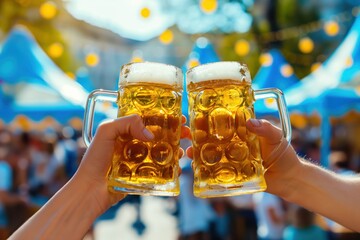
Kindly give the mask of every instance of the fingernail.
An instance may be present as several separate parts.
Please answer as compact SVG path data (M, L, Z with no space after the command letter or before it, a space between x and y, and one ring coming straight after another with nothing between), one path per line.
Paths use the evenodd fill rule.
M249 120L254 127L260 127L262 123L260 123L262 122L257 119L251 119Z
M144 134L146 138L150 140L154 138L154 136L152 132L151 132L146 128L144 128L143 133Z

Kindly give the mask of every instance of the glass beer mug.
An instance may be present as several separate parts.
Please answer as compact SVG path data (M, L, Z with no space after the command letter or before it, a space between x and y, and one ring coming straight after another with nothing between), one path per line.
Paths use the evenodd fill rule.
M255 99L268 98L275 98L278 106L284 135L288 142L291 138L291 129L287 109L282 92L278 89L267 89L254 91L251 86L251 78L248 68L244 65L237 62L216 62L195 67L187 71L186 76L189 105L190 126L192 135L193 153L194 187L194 195L202 198L229 196L259 192L266 190L266 183L264 177L265 170L262 164L259 141L256 135L246 129L245 124L248 119L255 117L253 106Z
M179 165L178 161L180 140L181 119L182 115L181 104L183 75L181 69L174 66L159 63L147 62L140 63L128 63L121 68L118 91L96 90L89 95L85 113L84 126L84 140L89 146L92 136L93 116L95 102L99 100L116 102L118 107L118 117L134 114L139 114L142 118L145 125L154 135L153 141L145 142L125 136L120 136L116 142L112 163L107 175L109 190L126 192L130 194L142 195L173 196L179 195L180 190L178 177Z

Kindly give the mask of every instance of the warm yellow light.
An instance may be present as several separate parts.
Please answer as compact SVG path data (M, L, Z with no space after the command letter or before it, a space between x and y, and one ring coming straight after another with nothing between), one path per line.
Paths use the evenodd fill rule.
M290 115L290 120L292 125L297 128L302 129L303 129L307 126L307 122L308 122L305 116L300 114L294 114Z
M187 68L189 69L197 66L201 64L200 63L197 59L190 59L187 63Z
M289 76L293 75L294 71L292 67L288 64L283 64L285 65L281 66L280 70L281 74L285 77L291 77Z
M169 30L165 30L159 37L159 41L164 44L169 44L173 41L174 37L174 35L172 31L168 29Z
M141 17L145 18L149 18L151 14L151 12L149 8L145 7L141 9L140 13Z
M54 18L57 13L57 7L55 3L51 2L44 2L40 7L39 11L41 16L45 19L50 19Z
M275 99L273 98L268 98L263 101L265 101L265 105L270 108L274 107L275 105L274 106L275 102Z
M244 56L248 55L248 54L250 51L250 45L248 41L246 40L238 40L235 45L235 50L236 54L240 56Z
M218 4L217 0L201 0L199 4L200 4L200 8L203 12L207 14L211 14L211 13L215 12L218 6Z
M360 95L360 86L359 86L355 88L356 93L359 97Z
M134 56L131 60L131 62L143 62L144 61L142 57Z
M353 65L353 61L352 57L348 57L346 60L346 67L348 68L352 66Z
M305 53L309 53L313 51L314 47L314 43L310 38L306 37L301 39L300 40L298 46L301 52Z
M19 127L23 130L30 130L31 121L24 115L21 115L17 116L14 122L15 122L18 126Z
M75 74L71 72L66 72L66 75L73 80L75 79Z
M273 60L273 59L271 55L272 54L266 53L262 54L261 53L259 60L260 64L264 66L269 66L272 64Z
M58 58L63 55L64 50L63 45L60 43L54 43L50 45L48 49L49 56L53 58Z
M319 62L315 62L317 63L312 64L311 68L311 72L312 72L316 71L320 66L321 68L321 63Z
M326 34L330 36L334 36L338 34L340 29L339 24L335 21L328 21L330 22L326 22L324 26L324 30Z
M98 66L98 64L100 60L98 55L94 53L91 53L87 55L85 59L86 64L91 67L95 67L97 64Z

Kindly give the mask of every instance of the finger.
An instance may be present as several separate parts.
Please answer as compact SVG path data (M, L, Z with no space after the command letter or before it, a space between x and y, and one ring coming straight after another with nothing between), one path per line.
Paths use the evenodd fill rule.
M181 129L181 136L179 137L183 138L181 139L186 138L191 140L191 135L190 128L186 126L182 126Z
M143 141L149 141L153 139L154 135L147 129L143 123L142 118L138 115L134 114L132 115L126 116L116 119L112 121L101 124L98 128L97 133L99 133L94 136L100 138L103 140L113 140L120 136L124 136L128 135Z
M246 126L248 130L263 138L266 143L271 145L278 144L281 140L283 136L282 130L279 128L273 125L268 121L266 120L250 119L246 122Z
M181 122L182 124L186 124L187 120L185 116L183 115L182 114Z
M190 158L192 159L193 157L193 150L192 146L186 149L186 155Z

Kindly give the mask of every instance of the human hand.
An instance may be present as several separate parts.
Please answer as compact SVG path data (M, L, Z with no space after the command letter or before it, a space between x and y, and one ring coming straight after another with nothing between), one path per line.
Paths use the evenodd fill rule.
M285 190L286 185L296 172L297 167L300 166L300 162L293 148L292 147L283 136L283 131L266 120L251 119L246 122L246 126L248 130L256 134L259 138L261 146L261 153L263 160L263 165L266 170L265 173L265 179L267 183L267 191L274 194L283 195L287 193L286 188ZM193 158L192 146L186 150L186 153L189 158Z
M118 137L122 135L131 136L142 141L152 141L154 135L146 128L140 116L138 115L129 115L102 124L98 127L95 135L80 164L79 168L74 177L75 181L83 182L85 186L91 186L93 196L99 205L100 212L103 212L111 206L125 197L126 193L108 191L107 184L107 173L110 167L113 155L115 142ZM185 117L182 117L182 123L181 136L185 137L189 135L189 129L184 125L186 121ZM184 154L181 148L179 152L180 157Z

